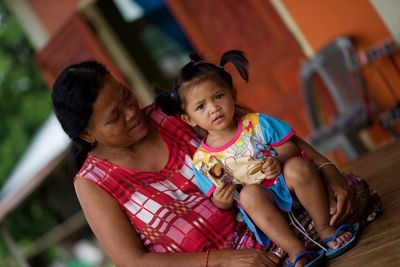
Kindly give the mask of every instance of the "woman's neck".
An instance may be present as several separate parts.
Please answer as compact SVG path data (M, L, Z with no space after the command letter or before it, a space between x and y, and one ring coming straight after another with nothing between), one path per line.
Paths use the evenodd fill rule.
M142 139L133 145L121 148L99 147L93 150L94 155L117 165L127 168L145 171L152 171L154 172L159 171L164 168L168 160L168 149L159 131L155 125L151 124L148 134Z

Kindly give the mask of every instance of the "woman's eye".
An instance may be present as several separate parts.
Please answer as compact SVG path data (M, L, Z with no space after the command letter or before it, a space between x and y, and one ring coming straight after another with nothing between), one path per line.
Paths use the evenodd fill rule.
M110 121L110 124L114 124L114 123L118 122L119 118L120 117L117 117L113 119Z
M109 121L108 122L107 124L114 124L118 122L119 118L119 113L117 113L116 116Z
M123 99L129 99L131 95L131 91L127 89L124 90Z
M113 124L117 123L119 118L117 117L113 119L108 122L108 124Z

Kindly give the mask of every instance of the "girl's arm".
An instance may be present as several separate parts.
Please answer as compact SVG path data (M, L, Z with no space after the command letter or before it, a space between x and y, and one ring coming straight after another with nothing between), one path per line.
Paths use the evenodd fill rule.
M146 251L139 236L130 223L127 217L113 198L103 191L90 181L86 179L78 178L75 182L75 188L78 198L88 222L95 235L115 265L119 267L130 266L160 267L165 266L197 266L202 267L206 266L207 252L191 253L150 253ZM248 250L235 250L213 251L208 254L208 266L277 266L277 259L260 251L250 249Z
M275 158L278 158L281 164L282 164L287 160L292 157L300 155L300 150L298 145L290 139L284 143L278 146L274 146L273 148L278 154L279 155Z
M270 157L263 161L262 168L263 171L265 175L266 179L275 179L281 172L285 161L292 157L300 155L300 149L293 141L289 140L284 143L278 146L273 146L274 150L279 154L275 157Z
M308 155L315 164L317 166L322 166L319 168L319 172L324 181L329 193L329 198L330 214L332 215L330 223L331 225L335 225L342 221L346 216L350 214L352 209L352 198L353 200L352 188L348 185L346 180L334 164L323 164L329 162L329 160L318 152L310 145L299 137L295 135L291 139L296 145Z

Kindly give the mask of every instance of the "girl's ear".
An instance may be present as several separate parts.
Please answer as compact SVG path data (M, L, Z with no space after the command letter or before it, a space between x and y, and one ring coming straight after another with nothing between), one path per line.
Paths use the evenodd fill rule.
M89 133L87 129L84 129L82 133L79 136L81 139L91 144L94 144L96 140L95 140L94 136L93 136Z
M182 120L192 127L194 127L198 125L186 114L182 114L181 117Z

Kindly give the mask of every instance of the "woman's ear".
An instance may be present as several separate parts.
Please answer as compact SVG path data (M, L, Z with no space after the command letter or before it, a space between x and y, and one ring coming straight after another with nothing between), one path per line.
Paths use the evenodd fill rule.
M84 129L82 133L79 136L81 139L91 144L94 144L96 140L93 135L90 134L87 129Z
M182 120L192 127L194 127L198 125L186 114L182 114L181 117Z

